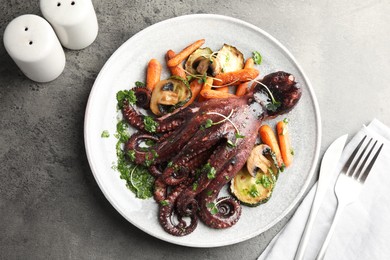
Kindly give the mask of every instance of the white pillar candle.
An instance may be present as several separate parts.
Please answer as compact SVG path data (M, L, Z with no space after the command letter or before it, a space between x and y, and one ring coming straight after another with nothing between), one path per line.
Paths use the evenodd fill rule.
M47 21L36 15L27 14L18 17L12 20L6 27L3 38L4 45L8 53L25 75L32 80L38 82L48 82L53 80L61 74L65 66L65 55L62 47L53 29Z
M56 32L59 39L63 46L69 49L76 50L82 49L93 43L97 36L98 32L98 24L96 14L91 0L40 0L40 8L43 15L53 27Z

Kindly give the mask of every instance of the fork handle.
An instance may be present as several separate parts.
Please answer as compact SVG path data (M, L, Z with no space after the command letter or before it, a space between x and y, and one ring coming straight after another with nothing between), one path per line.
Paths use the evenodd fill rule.
M334 217L332 223L325 240L317 256L316 260L322 260L324 257L330 241L334 232L336 224L338 221L342 211L344 209L345 205L341 205L339 204L336 210L335 216Z

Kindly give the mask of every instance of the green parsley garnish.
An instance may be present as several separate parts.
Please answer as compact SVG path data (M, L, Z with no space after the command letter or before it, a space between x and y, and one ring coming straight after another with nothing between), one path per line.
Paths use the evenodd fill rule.
M270 111L274 112L281 106L281 102L275 100L275 99L272 93L267 86L263 83L259 81L255 80L253 81L263 86L267 91L268 92L271 99L271 103L269 103L266 105L266 109Z
M259 196L259 193L256 187L256 185L252 185L249 191L248 192L249 195L254 198Z
M157 131L158 123L155 121L154 120L151 116L145 116L143 121L145 126L145 130L151 133L153 133Z
M216 176L216 169L213 167L212 167L210 163L208 163L203 166L202 171L206 173L207 174L207 178L210 179L214 179Z
M145 83L140 81L136 81L135 84L136 87L145 87Z
M211 119L207 119L204 126L203 125L204 129L211 127L212 125L213 127L213 121Z
M259 178L256 182L256 184L260 184L265 188L269 188L271 184L275 183L273 181L273 180L268 177L269 176L263 175L260 180Z
M109 130L104 130L103 132L102 130L101 137L104 138L108 138L110 135L108 131Z
M163 201L160 201L161 206L168 206L169 204L169 202L165 200L161 200Z
M211 203L207 203L206 206L209 210L210 208L210 213L213 215L217 214L219 211L217 207L217 204L212 202Z
M220 199L217 203L211 202L206 204L206 206L209 210L210 208L210 213L213 215L217 214L219 212L218 208L218 204L219 204L224 201L230 198L226 197L226 198Z
M257 51L253 51L252 53L252 57L254 61L255 64L260 65L262 61L262 57L260 53Z
M134 91L130 90L121 90L117 92L116 96L119 108L122 109L125 101L126 101L130 104L135 104L137 100L135 95Z
M135 151L133 150L129 150L127 153L128 156L130 161L134 162L136 158L135 157Z

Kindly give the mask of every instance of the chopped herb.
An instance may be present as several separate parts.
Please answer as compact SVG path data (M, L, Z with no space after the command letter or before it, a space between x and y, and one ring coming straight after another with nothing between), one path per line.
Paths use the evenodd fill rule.
M282 163L280 168L280 172L283 172L284 171L286 167L284 163Z
M260 65L262 61L262 57L260 53L257 51L253 51L252 53L252 57L254 61L255 64Z
M193 191L196 191L198 187L198 183L196 182L194 182L193 185Z
M265 188L269 188L270 186L273 182L268 176L264 175L263 174L260 180L259 178L256 182L256 184L260 184Z
M168 161L167 167L172 167L173 166L173 162L171 160L169 163Z
M129 150L127 153L128 156L130 161L134 162L136 158L135 157L135 151L133 150Z
M226 53L225 57L226 56L225 58L225 62L229 62L230 58L230 53Z
M211 119L207 119L204 126L205 129L211 127L213 125L213 121Z
M286 125L287 124L289 123L289 120L286 118L284 118L283 121Z
M153 149L152 148L151 152L153 156L154 159L159 157L158 153Z
M211 196L213 192L212 190L208 190L206 193L207 196Z
M145 83L140 81L136 81L135 84L136 87L145 87Z
M160 201L160 204L163 206L168 206L169 204L169 202L165 200L161 200L163 201Z
M281 102L275 100L275 99L272 93L267 86L263 83L259 81L255 80L253 81L263 86L267 91L271 99L271 103L269 103L266 105L266 109L270 111L274 112L281 106Z
M108 138L110 135L108 131L109 130L104 130L103 132L102 130L101 137L104 138Z
M134 91L130 90L122 90L117 92L116 96L119 108L122 109L124 105L125 100L126 101L131 104L135 104L137 100L135 95Z
M126 180L127 186L132 192L134 192L137 198L146 199L152 197L153 193L154 177L149 173L147 169L141 166L136 166L123 160L118 157L118 162L117 169L120 173L120 178Z
M249 195L254 198L259 196L259 193L256 187L256 185L252 185L249 191L248 192Z
M118 140L116 144L116 148L117 160L116 164L111 167L116 170L120 173L120 178L126 181L126 186L134 193L137 198L145 199L149 198L153 196L154 178L145 167L138 165L138 166L133 163L135 159L135 150L130 150L125 153L124 149L124 145L130 137L129 126L125 120L122 120L117 123L115 136Z
M202 169L203 172L206 172L208 180L209 179L214 179L216 176L216 169L213 167L212 167L210 163L208 163L204 165Z
M267 104L266 107L267 110L274 112L281 106L281 103L276 101L272 101L272 102Z
M154 162L154 158L149 158L149 154L146 154L144 164L146 167L150 167Z
M157 131L158 123L155 121L154 120L151 116L145 116L143 121L145 126L145 130L151 133L153 133Z
M145 141L145 145L149 146L149 147L154 145L155 143L156 142L150 139L149 139Z
M229 176L225 175L225 179L228 180L229 180Z
M291 155L294 156L295 154L294 150L293 149L292 147L290 150Z
M206 206L206 207L210 209L210 213L213 215L217 214L219 211L217 207L217 204L212 202L211 203L207 203Z
M208 179L214 179L216 176L216 171L214 167L213 166L207 174Z

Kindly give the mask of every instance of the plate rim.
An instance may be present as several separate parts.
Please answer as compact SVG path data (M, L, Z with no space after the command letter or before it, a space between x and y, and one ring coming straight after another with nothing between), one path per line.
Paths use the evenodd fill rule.
M290 213L297 205L307 190L314 176L315 171L318 165L319 156L320 152L322 135L322 124L318 101L310 81L302 68L295 58L291 53L282 43L267 32L260 28L250 23L234 17L216 14L188 14L167 19L156 23L143 29L136 33L120 45L111 55L100 70L95 80L90 92L87 103L84 116L84 145L86 152L87 158L90 168L99 187L105 197L110 203L126 220L139 229L152 236L159 239L173 244L197 248L211 248L231 245L242 242L260 235L274 226ZM296 197L288 207L277 217L267 225L258 231L244 237L241 236L239 239L233 239L228 242L225 241L208 245L200 245L182 242L164 237L144 229L144 228L131 220L126 215L111 197L110 193L107 191L99 178L90 153L87 128L89 130L89 124L88 115L92 105L94 94L97 90L97 83L107 69L115 58L125 47L130 42L134 41L155 27L171 22L174 20L179 21L183 19L193 19L200 18L205 19L207 18L223 20L239 24L256 31L263 35L283 51L294 64L302 75L303 79L307 83L307 87L314 107L314 115L316 119L316 125L317 131L315 132L318 137L315 146L315 154L307 178Z

